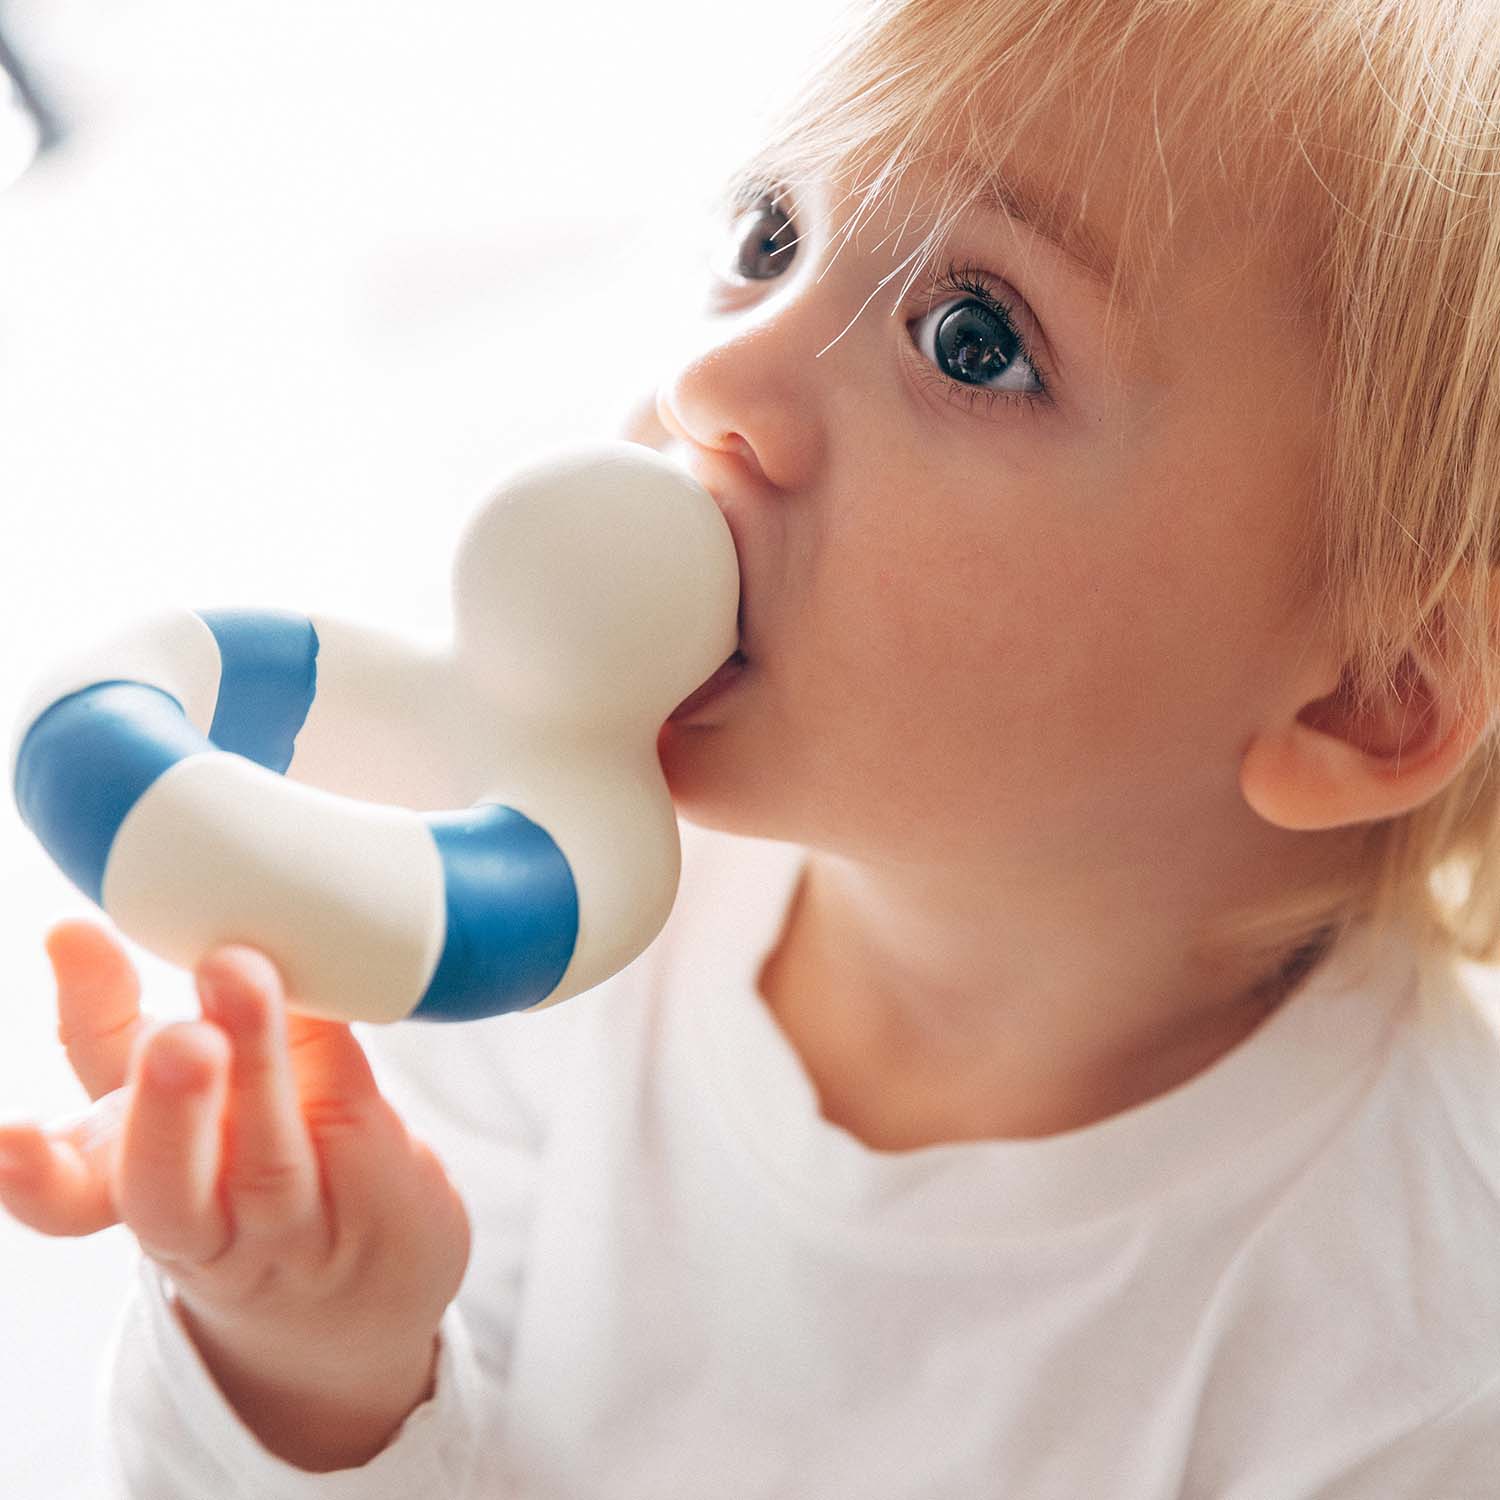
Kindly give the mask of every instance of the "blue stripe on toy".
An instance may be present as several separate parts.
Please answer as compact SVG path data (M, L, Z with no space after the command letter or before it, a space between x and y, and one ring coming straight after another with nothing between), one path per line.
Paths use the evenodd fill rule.
M118 828L137 801L164 771L188 756L214 749L187 718L181 704L167 692L138 682L112 681L96 684L58 700L34 721L23 741L17 761L15 796L22 817L69 879L98 906L103 906L102 888L109 854Z
M210 737L217 748L242 755L277 773L284 773L293 759L295 737L304 724L316 692L316 659L319 647L317 633L308 617L289 611L228 609L195 611L213 633L221 656L221 677Z
M537 1005L555 989L571 959L579 928L577 890L568 862L552 838L539 826L512 808L485 804L461 811L423 814L443 863L447 909L446 939L440 961L420 1002L410 1015L415 1019L454 1021L475 1019Z

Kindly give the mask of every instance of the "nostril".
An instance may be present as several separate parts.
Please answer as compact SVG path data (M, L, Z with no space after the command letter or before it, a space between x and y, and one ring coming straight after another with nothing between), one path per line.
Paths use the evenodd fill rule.
M764 478L764 472L757 453L749 441L737 432L730 431L723 434L717 445L720 451L731 455L749 468L753 475L759 478Z

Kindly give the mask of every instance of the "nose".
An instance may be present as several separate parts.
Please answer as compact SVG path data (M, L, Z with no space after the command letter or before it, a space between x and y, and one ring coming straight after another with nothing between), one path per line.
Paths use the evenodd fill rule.
M830 374L830 361L815 358L828 336L818 339L824 321L807 298L787 299L774 311L768 309L752 326L738 326L719 334L687 358L657 392L657 416L663 427L715 465L730 466L754 484L783 491L803 490L815 479L824 454L824 423L828 407L819 390Z

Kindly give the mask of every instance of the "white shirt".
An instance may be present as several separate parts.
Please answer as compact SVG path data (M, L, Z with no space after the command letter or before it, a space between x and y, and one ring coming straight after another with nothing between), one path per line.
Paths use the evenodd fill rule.
M650 950L609 982L552 1010L453 1026L360 1027L383 1088L450 1168L474 1219L474 1249L461 1293L444 1318L436 1393L365 1466L315 1476L269 1455L223 1401L169 1307L170 1283L144 1259L99 1391L119 1493L147 1500L426 1500L980 1500L1489 1500L1500 1495L1500 989L1478 965L1424 966L1404 939L1359 928L1251 1036L1182 1086L1098 1123L1059 1135L877 1152L821 1118L809 1076L757 991L760 968L780 934L804 852L684 825L684 874L674 914Z

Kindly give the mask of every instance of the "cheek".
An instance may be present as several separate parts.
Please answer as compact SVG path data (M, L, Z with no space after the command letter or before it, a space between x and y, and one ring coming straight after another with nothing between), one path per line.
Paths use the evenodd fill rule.
M865 756L899 758L904 749L963 762L985 755L1079 764L1113 753L1168 757L1209 697L1222 696L1233 676L1231 644L1241 625L1231 559L1211 554L1160 485L1128 489L1117 466L1108 476L1073 476L1037 489L1020 480L977 515L972 496L926 496L915 510L908 495L887 508L867 504L815 539L801 589L803 611L785 667L785 681L804 726L866 745Z
M1079 738L1109 745L1126 762L1175 778L1197 773L1218 774L1237 757L1237 748L1255 717L1268 656L1268 631L1256 538L1249 529L1210 536L1178 523L1114 533L1094 553L1090 574L1061 580L1054 607L1060 625L1049 659L1054 713Z
M1157 545L1133 551L1116 538L1095 530L1075 538L1012 532L1003 549L988 538L872 566L860 611L847 596L825 660L847 675L844 685L832 690L850 711L847 721L883 740L892 753L901 743L969 775L979 762L1004 763L1015 770L1028 760L1057 774L1132 750L1149 755L1174 731L1169 717L1180 698L1181 598L1173 595Z
M1014 713L1018 698L1026 698L1030 664L1056 644L1045 618L1044 591L1035 574L1015 574L1013 562L971 541L941 546L913 541L897 556L886 548L862 558L851 546L838 549L840 568L827 571L811 592L818 623L804 637L813 646L804 661L805 681L825 709L841 711L836 721L853 733L884 745L887 755L898 755L902 745L955 746L972 734L993 745L998 716Z

